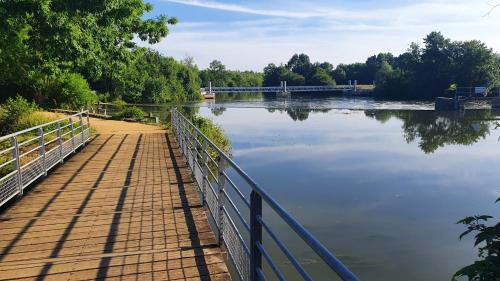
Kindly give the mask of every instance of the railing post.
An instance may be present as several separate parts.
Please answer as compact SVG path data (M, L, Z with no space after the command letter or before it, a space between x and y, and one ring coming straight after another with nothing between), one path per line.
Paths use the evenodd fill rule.
M202 170L203 176L202 187L202 205L205 206L206 187L208 184L208 150L207 152L208 144L207 146L208 142L204 137L202 145Z
M224 226L223 223L224 208L225 196L224 192L225 182L224 170L225 166L225 160L222 155L219 155L218 168L218 184L219 188L218 203L218 229L219 231L217 239L218 245L221 246L224 238L223 237Z
M83 113L79 113L79 123L81 135L82 145L83 147L85 144L84 128L83 126Z
M185 145L185 150L184 152L188 160L189 160L189 155L190 147L191 141L190 143L191 135L191 131L188 125L186 125L186 130ZM188 161L187 161L188 163L190 162Z
M182 151L186 157L188 157L187 150L188 152L189 145L189 141L190 131L188 127L184 121L183 126L183 151Z
M250 249L251 253L250 260L250 280L255 281L259 280L258 273L258 269L261 269L262 265L262 254L259 249L257 245L262 243L262 225L258 218L262 218L262 197L255 191L251 191L250 224Z
M72 117L69 118L70 124L70 135L72 144L73 152L74 154L76 151L76 150L74 138L74 125Z
M192 169L194 173L195 167L195 163L198 162L197 159L198 146L197 137L197 132L193 127L192 142L193 142L192 151L193 158L192 163Z
M46 151L45 146L44 133L43 128L39 128L38 137L39 135L39 145L40 147L39 152L39 156L41 156L43 165L44 175L47 176L47 172L46 157Z
M170 112L170 119L172 130L173 133L176 138L177 142L179 142L178 137L178 131L176 121L175 115L175 111L173 108Z
M87 112L87 117L86 115L87 121L88 137L86 140L86 141L90 138L91 134L90 125L90 114L88 110Z
M61 125L59 121L57 124L57 133L59 149L59 155L60 161L58 161L62 164L64 160L63 149L63 145L62 136Z
M17 182L19 194L17 195L22 197L23 193L22 174L20 157L19 148L18 142L16 137L14 135L11 139L11 143L14 148L13 153L13 158L15 159L14 164L14 169L17 170Z
M186 143L185 137L186 133L186 129L184 124L181 120L179 123L179 136L181 141L180 145L181 149L181 151L184 155L185 151L185 147Z

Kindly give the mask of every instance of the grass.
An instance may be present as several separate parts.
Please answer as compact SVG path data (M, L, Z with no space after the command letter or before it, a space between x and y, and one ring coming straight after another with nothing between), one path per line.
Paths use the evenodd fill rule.
M40 147L39 129L35 129L16 136L16 139L19 145L19 154L22 155L20 161L22 166L39 157L41 152L36 148ZM20 117L16 127L19 131L64 118L67 115L38 111L36 111ZM47 152L59 146L57 139L58 138L57 127L57 123L42 127L44 135L44 143L45 151ZM71 137L70 133L71 129L69 120L64 120L59 123L62 128L61 130L62 142L68 141ZM10 151L0 154L0 165L10 161L13 159L13 152L11 149ZM0 168L0 179L14 170L14 164L12 163ZM12 147L12 138L0 141L0 152ZM74 130L74 135L77 135L87 128L85 124L83 129L79 128ZM74 128L79 126L79 121L78 119L74 120Z

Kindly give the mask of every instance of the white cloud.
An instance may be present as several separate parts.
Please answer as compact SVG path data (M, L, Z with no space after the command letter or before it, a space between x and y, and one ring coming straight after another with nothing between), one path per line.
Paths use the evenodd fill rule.
M294 4L301 11L257 8L211 1L193 0L161 0L187 5L231 12L258 15L263 17L245 21L239 20L228 22L183 22L172 28L172 33L166 40L152 47L168 55L181 58L188 54L194 57L200 67L205 68L212 59L220 59L230 68L260 70L270 62L278 63L287 61L289 57L295 53L303 52L309 54L314 61L329 61L333 63L363 61L369 56L381 52L389 51L398 54L405 50L411 42L420 40L431 31L438 30L454 40L463 40L478 39L495 48L500 45L500 37L497 30L500 25L500 18L497 11L486 17L482 17L491 7L484 1L467 1L435 0L390 8L362 9L358 10L329 6L309 10L299 3Z
M186 5L205 8L220 10L225 11L242 13L265 16L279 17L298 18L305 18L316 17L324 15L323 13L305 12L297 12L282 10L267 10L250 8L245 6L229 4L211 1L191 0L163 0L164 2L168 2Z

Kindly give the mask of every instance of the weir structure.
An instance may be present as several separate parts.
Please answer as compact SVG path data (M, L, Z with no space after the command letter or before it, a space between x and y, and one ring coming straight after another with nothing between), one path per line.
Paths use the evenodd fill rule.
M455 90L455 94L453 98L441 97L437 97L435 101L435 110L442 111L451 111L464 110L466 103L471 101L476 102L481 101L490 103L492 110L496 111L500 111L500 88L495 88L489 89L485 87L457 87Z
M360 89L356 79L352 84L351 79L348 85L315 86L287 86L287 81L281 81L280 86L264 87L213 87L210 81L208 87L200 89L202 94L205 98L215 98L217 93L275 93L279 96L286 96L293 92L301 92L305 93L310 92L310 93L317 92L338 92L346 94L350 94L354 95L358 94ZM373 85L370 86L373 88Z
M312 272L291 249L293 245L284 242L283 232L275 230L269 215L275 215L287 228L287 234L294 233L331 273L328 280L335 274L342 280L359 280L352 272L286 210L187 118L176 110L171 109L171 126L174 131L128 132L91 136L91 120L87 111L53 122L0 138L1 149L0 200L0 279L11 280L213 280L221 281L232 280L225 259L236 269L232 279L245 281L290 280L314 280ZM277 260L273 249L277 249L287 261ZM290 263L290 268L284 270L282 265Z

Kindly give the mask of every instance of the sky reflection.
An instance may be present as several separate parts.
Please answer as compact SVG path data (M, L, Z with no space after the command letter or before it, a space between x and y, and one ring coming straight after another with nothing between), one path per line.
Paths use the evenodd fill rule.
M211 118L223 128L232 142L234 159L240 165L323 242L346 262L363 280L449 280L455 271L474 260L476 252L471 241L458 241L462 228L454 223L465 216L480 213L500 215L493 202L500 193L499 176L494 167L498 167L500 156L499 132L495 128L490 111L471 111L463 115L437 114L433 111L361 110L331 110L320 112L308 112L307 118L297 122L286 110L272 112L264 108L228 108L216 117L209 108L201 108L200 113Z

